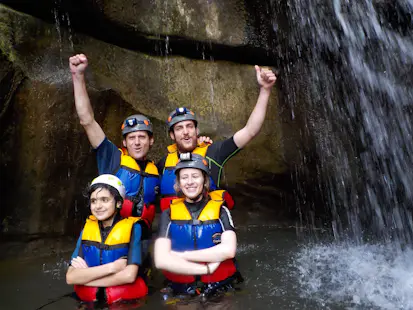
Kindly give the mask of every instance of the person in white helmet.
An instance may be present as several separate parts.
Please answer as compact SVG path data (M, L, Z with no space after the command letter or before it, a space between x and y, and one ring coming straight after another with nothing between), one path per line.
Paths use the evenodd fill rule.
M145 238L149 238L151 226L155 216L155 206L154 204L159 185L159 174L156 166L152 161L148 160L147 155L154 142L152 123L146 116L138 114L132 115L126 118L121 126L122 136L122 149L115 146L106 136L103 130L94 118L94 114L86 88L85 75L85 71L88 66L88 60L85 54L78 54L69 58L69 64L73 82L76 111L80 120L80 124L84 127L90 143L96 152L98 169L99 174L113 174L120 178L126 189L126 196L124 200L124 204L121 212L123 217L133 216L141 217L147 224L148 232L144 232Z
M113 175L105 174L94 179L86 191L92 215L87 220L78 240L76 247L72 255L71 262L66 275L67 284L74 285L75 292L80 300L86 302L102 301L110 304L124 300L138 299L147 295L148 289L143 277L143 273L140 269L142 261L142 254L141 243L142 227L139 223L139 218L135 217L121 218L120 213L126 190L120 179Z

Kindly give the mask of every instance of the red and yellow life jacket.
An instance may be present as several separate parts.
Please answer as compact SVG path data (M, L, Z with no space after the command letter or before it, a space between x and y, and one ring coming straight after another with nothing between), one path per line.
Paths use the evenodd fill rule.
M84 259L89 267L92 267L110 263L120 258L128 255L130 239L133 226L140 218L131 217L121 220L115 224L104 242L102 242L98 221L94 216L90 216L87 220L82 233L81 247L84 255ZM107 302L109 304L122 300L138 299L147 295L148 289L146 284L141 277L137 277L134 283L104 288ZM78 297L83 301L92 302L97 300L98 287L94 287L81 285L75 285L74 289Z
M205 206L197 219L193 220L184 203L184 199L177 199L172 202L171 207L171 222L169 228L168 237L171 241L171 250L179 252L204 249L212 247L219 243L223 228L219 219L221 207L224 203L223 199L219 198L220 193L211 192L210 195L211 200ZM216 271L209 275L205 275L201 276L201 282L206 283L217 282L222 281L234 275L236 271L236 267L232 258L222 262ZM170 281L178 283L192 283L196 280L195 276L187 275L181 275L165 271L164 274Z

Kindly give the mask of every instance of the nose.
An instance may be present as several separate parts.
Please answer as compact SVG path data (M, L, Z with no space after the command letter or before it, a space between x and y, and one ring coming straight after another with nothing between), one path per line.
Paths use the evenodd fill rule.
M185 126L183 129L183 134L186 135L190 132L188 130Z

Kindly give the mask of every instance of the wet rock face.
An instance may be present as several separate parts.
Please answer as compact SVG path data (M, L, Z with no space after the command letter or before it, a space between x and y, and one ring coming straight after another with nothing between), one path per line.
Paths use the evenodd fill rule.
M165 120L170 111L181 105L189 106L198 114L201 133L209 135L215 140L228 138L244 126L257 100L258 92L254 68L249 65L242 65L224 61L203 61L172 55L157 57L123 48L76 32L0 6L0 26L5 30L0 33L3 70L0 76L0 96L7 99L0 107L7 112L7 122L1 122L2 133L1 146L1 182L2 204L1 212L2 232L6 234L77 234L88 212L81 192L97 172L95 158L83 129L79 124L75 109L67 57L79 52L85 53L90 60L87 75L88 88L96 118L112 141L120 145L120 124L127 115L141 113L149 116L154 123L156 141L150 155L156 161L166 154L165 148L170 142L166 129ZM155 1L140 11L141 1L99 1L103 13L112 19L141 28L145 26L161 33L175 32L183 36L212 39L229 44L241 44L245 38L240 26L236 27L230 22L242 24L244 13L237 6L239 1L230 1L224 4L214 1L205 1L196 6L197 1L173 1L163 17L162 3ZM274 88L265 123L259 137L248 147L228 162L224 176L223 185L233 186L250 178L258 179L262 173L280 174L286 171L285 154L293 153L294 143L288 142L290 150L283 147L283 128L294 129L288 121L288 108L279 109L277 91ZM228 25L217 31L208 30L212 22L206 16L222 19L219 10L233 14L233 19L220 20L221 25ZM6 157L4 150L10 150L15 155ZM134 18L135 11L139 11L139 18ZM219 11L211 14L212 7ZM126 4L130 10L123 9ZM171 28L162 28L161 24Z
M142 32L152 34L172 35L190 38L201 41L206 41L210 40L224 44L237 45L246 43L247 38L246 33L246 14L244 1L234 0L219 1L213 0L202 1L196 0L153 1L139 0L116 0L114 1L108 0L96 1L102 12L107 18L115 22L132 27Z

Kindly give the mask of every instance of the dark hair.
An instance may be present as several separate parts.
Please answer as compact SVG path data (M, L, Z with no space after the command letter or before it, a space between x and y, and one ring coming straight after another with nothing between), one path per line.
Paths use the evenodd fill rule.
M123 200L123 199L120 195L117 189L109 185L101 183L99 183L92 185L88 185L83 194L86 199L87 199L88 203L87 203L89 208L90 206L90 197L92 193L98 189L107 189L112 196L113 196L115 200L115 204L118 204L116 203L120 202L122 206Z

